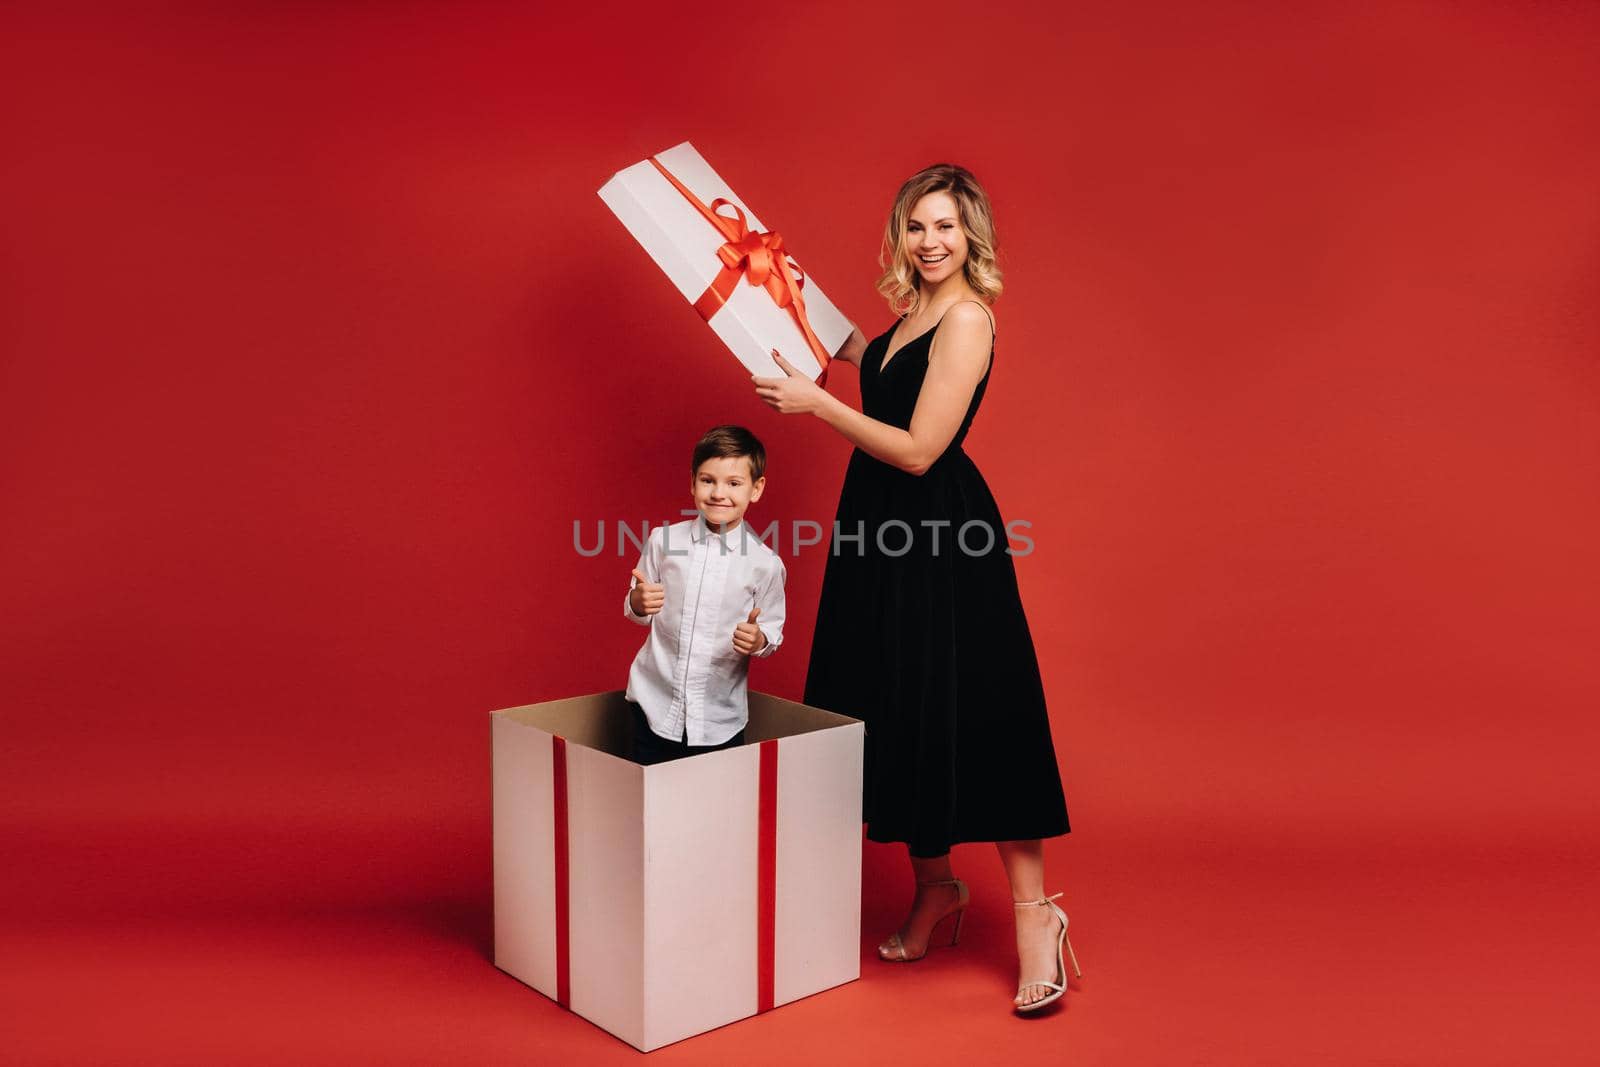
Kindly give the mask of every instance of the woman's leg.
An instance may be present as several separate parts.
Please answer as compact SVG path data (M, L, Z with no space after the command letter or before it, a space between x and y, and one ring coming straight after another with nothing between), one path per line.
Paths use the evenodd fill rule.
M953 877L949 854L933 858L909 857L915 882L913 902L908 916L898 932L906 955L914 959L925 953L933 926L942 918L950 914L960 901L959 891L955 885L929 885L924 883L951 881ZM878 946L880 955L891 957L897 955L889 941L885 941Z
M1019 967L1019 990L1013 1002L1020 1005L1040 1000L1053 991L1037 983L1041 980L1055 982L1061 978L1057 965L1057 939L1060 932L1060 922L1048 906L1014 907ZM1042 842L1038 840L995 842L1010 884L1013 902L1037 901L1045 897Z

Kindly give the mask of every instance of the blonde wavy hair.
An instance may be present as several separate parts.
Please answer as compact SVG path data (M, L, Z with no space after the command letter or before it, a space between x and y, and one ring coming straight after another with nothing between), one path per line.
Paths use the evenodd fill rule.
M898 191L886 227L878 263L885 271L876 284L895 316L903 316L914 306L919 295L921 277L914 264L905 239L910 215L918 200L931 193L948 192L958 205L959 221L968 240L968 253L964 266L965 280L982 299L992 304L1002 291L1002 274L997 263L995 230L989 198L972 174L960 166L942 163L923 169L907 180Z

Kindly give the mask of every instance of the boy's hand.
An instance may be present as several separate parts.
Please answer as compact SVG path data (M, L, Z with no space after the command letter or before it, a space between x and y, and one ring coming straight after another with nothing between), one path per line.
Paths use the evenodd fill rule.
M737 624L733 638L733 643L735 650L747 656L759 651L768 644L768 640L756 624L761 610L753 607L746 621Z
M664 585L657 583L650 583L637 567L631 572L638 584L634 585L630 592L630 605L635 615L644 616L657 614L661 611L664 603Z

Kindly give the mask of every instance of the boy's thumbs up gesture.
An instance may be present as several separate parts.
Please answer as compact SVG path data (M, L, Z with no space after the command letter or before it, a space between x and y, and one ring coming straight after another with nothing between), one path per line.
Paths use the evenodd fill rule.
M649 582L641 571L635 567L631 573L637 583L630 590L630 605L635 615L644 616L657 614L661 611L664 603L664 585Z
M752 609L745 621L736 625L733 641L734 648L740 653L747 656L759 651L768 644L767 638L756 624L761 610L757 607Z

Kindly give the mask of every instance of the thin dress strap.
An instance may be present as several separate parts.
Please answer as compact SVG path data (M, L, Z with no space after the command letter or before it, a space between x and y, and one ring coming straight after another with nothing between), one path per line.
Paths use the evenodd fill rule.
M990 322L991 330L991 353L984 374L986 379L992 368L994 345L997 332L992 313L981 301L973 300L960 300L952 304L941 316L932 331L929 331L930 335L936 335L937 330L943 319L953 307L961 303L975 303L984 311ZM930 341L930 355L931 357L932 341Z
M941 319L935 326L935 331L951 308L962 303L973 303L978 305L985 313L990 322L991 328L991 336L992 340L997 336L997 329L991 311L981 301L973 300L959 300L954 303L941 314Z

